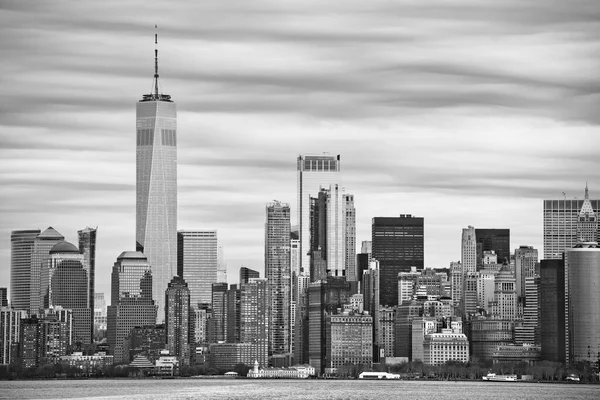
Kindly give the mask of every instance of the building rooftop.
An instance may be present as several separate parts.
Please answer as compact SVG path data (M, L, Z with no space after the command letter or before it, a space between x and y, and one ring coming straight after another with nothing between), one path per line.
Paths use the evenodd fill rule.
M79 254L80 252L79 250L76 246L71 243L64 241L53 246L49 253L49 254L64 253L75 253Z

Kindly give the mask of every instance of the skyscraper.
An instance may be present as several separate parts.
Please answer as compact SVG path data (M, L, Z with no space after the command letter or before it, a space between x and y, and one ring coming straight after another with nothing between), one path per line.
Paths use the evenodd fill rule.
M29 308L30 314L38 314L43 308L43 300L42 298L44 289L41 285L41 279L43 267L48 259L50 250L57 244L64 241L64 237L53 228L49 227L35 238L34 242L33 251L31 256L30 291L30 306Z
M248 283L242 285L241 292L241 313L240 334L242 343L250 343L252 356L260 365L264 367L268 366L268 353L269 341L268 337L269 329L268 302L268 284L266 278L251 278Z
M582 206L579 213L577 224L577 242L596 242L598 238L598 222L596 214L593 209L589 196L587 182L586 185L584 199Z
M120 254L113 266L111 278L111 304L108 308L107 327L107 341L116 363L129 360L129 356L126 352L125 339L130 333L132 327L155 324L157 311L153 297L152 272L151 267L145 255L139 252L125 251Z
M252 278L259 278L259 272L248 268L246 267L241 267L239 271L239 278L240 286L246 283Z
M270 346L269 350L271 354L284 354L290 352L290 325L291 273L290 264L291 260L290 235L290 208L288 204L275 201L266 205L265 244L265 274L268 281L269 315L269 336Z
M0 307L0 364L8 365L18 361L19 339L21 328L21 319L27 317L27 312L24 310L18 310L6 307Z
M80 252L83 254L83 266L88 275L88 283L89 305L92 311L91 319L92 337L93 337L95 303L95 262L96 246L97 228L86 227L85 229L78 231L79 247Z
M493 250L497 255L497 262L500 263L508 262L510 259L510 229L475 229L475 234L477 245L477 262L478 266L481 266L483 257L483 252Z
M380 262L380 301L381 305L393 306L398 305L398 289L397 282L398 272L409 272L412 266L422 270L424 266L424 218L402 214L398 217L373 217L372 222L372 258Z
M563 199L559 200L543 200L543 225L544 259L562 259L562 253L567 249L574 247L578 242L577 237L579 218L583 208L584 202L588 201L594 214L597 215L600 210L600 200L590 200L587 189L585 193L587 198L580 200ZM586 212L591 216L588 206L584 211L584 218ZM594 221L587 221L592 224Z
M8 307L8 297L7 288L5 287L0 287L0 307Z
M12 308L30 311L30 298L31 266L32 257L34 242L35 238L40 234L40 230L19 230L11 232L11 262L10 285L10 295Z
M346 269L345 274L348 281L358 281L362 278L357 276L356 261L356 212L354 204L354 195L350 194L344 194L344 211L345 219L344 223L345 243L345 267Z
M49 257L42 267L41 282L41 291L44 310L60 306L65 309L72 309L73 321L73 342L84 344L92 343L93 327L93 310L90 306L89 285L89 276L84 267L84 257L76 246L68 242L61 242L52 247L49 253Z
M328 187L331 185L341 184L341 169L340 156L331 156L326 153L319 155L299 155L297 161L297 221L299 233L301 262L301 272L306 272L310 270L310 258L308 254L310 249L310 222L311 224L310 211L311 197L317 197L321 187ZM343 215L339 214L338 218L341 221ZM339 211L343 211L340 206Z
M525 297L525 282L526 278L532 278L536 273L536 266L538 262L538 250L530 246L521 246L517 249L515 249L515 267L516 287L517 295L520 297Z
M476 234L474 226L468 226L469 227L462 230L461 251L461 264L463 268L463 272L464 274L476 272L477 262L477 253Z
M178 256L177 263L177 274L182 277L187 282L191 297L191 306L197 308L199 303L212 303L212 284L217 282L218 258L218 243L216 230L183 230L178 232L177 237Z
M554 260L542 260L540 270L540 290L539 294L540 308L540 322L542 357L543 360L556 362L565 362L565 272L563 259L556 259Z
M567 308L568 322L568 361L572 363L583 361L597 362L600 358L600 248L596 242L579 243L573 248L566 251L565 258L568 265L567 271L568 277L568 304Z
M164 322L164 294L169 282L176 272L177 252L177 144L176 136L177 124L176 106L169 95L159 93L158 50L155 49L155 68L153 93L145 94L137 104L136 113L136 250L145 253L153 270L153 295L158 307L157 322Z
M182 367L189 366L191 358L191 347L193 344L193 332L190 331L190 292L184 279L176 275L168 285L165 295L165 315L166 337L166 347L170 354L179 358L179 365Z

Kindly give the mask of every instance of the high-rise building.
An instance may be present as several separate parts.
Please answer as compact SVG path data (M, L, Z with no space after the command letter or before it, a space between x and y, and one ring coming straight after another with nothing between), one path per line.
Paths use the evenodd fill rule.
M596 214L593 209L589 196L588 188L586 184L584 199L583 203L578 216L577 226L577 242L596 242L598 239L598 222Z
M93 311L90 305L89 286L89 276L84 266L84 256L77 247L68 242L61 242L52 247L49 253L49 257L45 262L42 268L41 281L41 291L44 310L60 306L65 309L71 309L73 316L73 342L87 344L92 343L93 329Z
M96 246L97 228L86 227L85 229L78 231L79 250L83 255L83 266L88 275L88 283L89 305L92 311L91 320L92 337L93 337L94 323L95 297L95 264Z
M10 292L11 304L13 308L30 311L31 270L31 266L34 243L36 237L40 234L40 230L19 230L11 232L11 261L10 284Z
M31 315L40 313L44 307L43 300L43 293L44 288L41 285L42 272L48 258L50 250L57 244L64 241L64 237L53 228L49 227L35 238L33 248L33 252L31 256L30 283L30 304L29 311Z
M225 259L225 255L224 249L222 245L218 245L217 260L217 282L223 283L223 282L227 283L227 264Z
M143 95L136 108L136 250L145 254L152 268L153 280L153 297L158 307L157 322L164 322L164 294L168 284L176 273L177 259L177 117L176 106L169 95L159 93L158 50L155 49L155 70L152 93Z
M373 327L373 342L374 352L377 353L380 345L380 325L381 319L379 314L382 307L380 305L380 294L381 282L379 262L377 260L373 260L368 270L363 271L361 286L364 302L364 310L368 312L373 318L372 329ZM375 360L378 360L378 354L375 354Z
M517 295L522 298L525 297L525 282L526 278L530 278L536 276L536 267L538 264L538 250L530 246L521 246L517 249L515 249L515 267L516 287Z
M362 365L369 369L373 361L373 332L372 327L373 321L373 317L367 314L351 313L344 313L340 315L327 315L325 318L326 341L325 346L326 355L325 360L325 373L335 372L339 368L347 364Z
M525 278L525 302L523 314L523 320L522 327L520 331L520 338L517 338L517 332L515 332L515 343L520 343L539 345L541 344L541 335L539 322L540 318L539 296L540 278L539 274Z
M539 291L540 309L540 322L542 357L543 360L556 362L565 362L565 271L563 258L554 260L542 260L540 270L540 287Z
M509 320L514 320L517 315L517 305L516 284L516 280L513 273L507 265L504 265L495 277L495 283L494 300L492 303L492 314L496 319Z
M476 272L477 264L477 246L475 229L472 225L467 228L462 229L461 252L461 264L463 268L463 272L464 274Z
M239 271L239 278L240 286L246 283L252 278L259 278L261 274L257 271L250 269L246 267L241 267Z
M176 275L169 284L165 294L165 317L166 339L166 347L170 355L178 357L180 367L185 367L190 365L191 357L191 349L194 344L193 332L191 332L190 310L190 292L184 279Z
M340 155L332 156L326 153L319 155L299 155L297 161L297 220L300 243L301 266L301 270L306 271L310 271L310 259L309 252L311 248L310 243L310 232L311 220L310 211L311 197L317 197L322 187L328 188L331 185L341 185L341 168ZM341 221L343 217L341 213L343 207L339 207L340 214L337 218Z
M568 353L567 357L569 362L574 363L583 361L596 362L600 359L600 290L599 286L600 278L600 246L595 242L579 243L573 248L566 251L565 259L568 264L567 272L568 276L567 291L568 303L567 307L568 323Z
M372 222L372 257L379 261L381 278L380 299L381 305L394 306L398 304L398 290L397 281L398 273L410 271L413 265L419 270L424 268L424 218L401 214L399 217L373 217Z
M107 328L107 306L105 297L103 292L96 292L94 295L95 299L94 304L94 333L105 332Z
M228 327L228 295L227 297L228 287L227 283L212 283L212 316L210 328L211 328L211 332L210 336L213 342L221 342L226 340Z
M252 358L257 361L263 367L268 367L268 352L269 342L268 338L269 328L268 303L268 282L266 278L251 278L246 284L242 285L241 300L241 315L240 334L242 343L250 343Z
M348 281L358 281L362 278L357 275L356 264L356 212L354 204L354 195L350 194L344 194L344 211L345 219L344 223L345 243L345 266L346 270L345 275Z
M289 323L290 315L291 284L290 255L290 208L288 204L276 201L266 205L265 244L265 275L268 281L269 315L269 339L270 343L269 350L271 354L284 354L290 352L290 327Z
M19 340L21 328L21 319L27 317L27 312L24 310L18 310L6 307L0 307L0 364L5 365L16 363L19 357Z
M239 343L241 340L240 332L241 314L241 290L238 285L232 284L227 292L227 319L226 342L231 343Z
M125 340L129 335L132 328L138 326L151 325L155 323L157 311L153 298L152 271L151 267L146 256L140 252L126 251L120 254L113 266L111 278L111 304L108 308L107 329L107 341L116 363L127 361L129 357L125 344Z
M0 287L0 307L8 307L8 292L6 287Z
M475 229L475 236L477 244L477 260L478 266L481 266L484 252L493 250L497 255L499 263L510 262L510 229Z
M563 199L559 200L543 200L543 231L544 259L562 259L562 252L573 247L578 243L577 236L580 215L583 211L584 220L580 226L580 234L587 230L582 227L593 225L594 221L585 221L585 215L591 216L590 209L587 205L584 211L583 208L584 203L589 203L592 212L597 216L600 209L600 200L590 200L587 189L586 194L587 198L580 200Z
M201 303L212 303L212 284L217 283L218 267L218 243L216 230L182 230L177 233L177 245L178 249L177 264L177 274L182 277L187 282L191 297L191 306L195 308Z

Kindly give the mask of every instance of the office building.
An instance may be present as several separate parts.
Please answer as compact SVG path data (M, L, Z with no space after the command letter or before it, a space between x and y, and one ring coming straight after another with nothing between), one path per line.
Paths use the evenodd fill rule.
M151 324L153 325L138 326L131 329L129 334L125 341L129 362L133 361L139 354L154 364L155 362L160 356L161 351L166 348L166 331L164 323L159 325Z
M177 233L177 245L178 249L177 268L177 275L181 276L187 282L191 298L191 305L195 308L201 303L211 303L212 299L212 284L217 283L218 257L218 243L216 230L182 230Z
M80 253L83 254L83 267L88 276L88 284L89 306L92 311L91 319L91 332L92 338L94 333L94 321L95 301L95 270L96 248L97 228L86 227L86 228L78 231L78 240Z
M491 305L492 310L492 314L495 318L503 320L515 320L517 316L517 305L516 284L516 280L513 273L507 265L503 266L495 277L495 282L494 299Z
M413 319L423 316L423 301L417 300L413 300L408 302L404 302L400 305L397 308L395 323L395 357L405 357L410 360L413 356L412 351L412 323Z
M542 353L541 356L543 360L557 362L565 362L565 271L563 258L554 260L542 260L540 270L540 286L539 290L540 312L540 336Z
M380 324L381 320L380 313L382 307L380 304L380 270L378 260L373 260L368 270L363 271L361 286L363 297L363 309L373 317L373 332L372 336L375 355L375 361L378 361L378 351L380 344Z
M218 245L217 260L217 282L223 283L223 282L227 283L227 262L226 264L224 249L222 245Z
M269 314L269 354L284 354L290 352L290 311L291 289L291 271L290 264L291 260L290 247L290 208L288 204L275 201L266 205L265 242L265 274L268 284Z
M6 307L0 307L0 365L9 365L17 362L19 358L19 349L21 325L21 319L27 318L27 312L24 310L18 310Z
M52 247L47 258L43 264L40 284L43 308L47 309L59 306L63 308L72 310L73 316L73 341L88 344L92 342L93 332L93 311L90 305L89 286L89 276L84 265L84 254L81 254L78 248L69 242L60 242Z
M424 364L431 365L442 365L449 361L455 361L465 363L469 362L469 344L466 335L460 333L456 333L449 329L439 333L426 334L423 340L423 356L422 360Z
M472 273L476 272L477 264L477 249L476 234L474 226L468 226L469 227L462 230L461 249L461 264L463 268L463 274Z
M56 245L64 241L64 237L53 228L49 227L35 238L33 247L33 251L31 255L30 280L30 302L29 309L30 315L39 314L44 308L43 292L45 289L42 285L41 281L42 277L42 272L44 269L51 249Z
M539 268L538 261L538 250L530 246L521 246L517 249L515 249L515 269L516 287L517 295L522 298L525 297L525 279L533 277L540 272L535 270Z
M562 259L562 252L573 247L578 243L577 235L580 216L583 210L584 220L580 226L579 231L581 235L584 232L589 232L587 228L594 225L594 221L589 220L585 221L586 212L591 217L590 207L586 206L585 211L583 208L584 203L589 203L592 211L596 217L600 209L600 200L594 200L590 199L587 189L583 200L566 199L556 200L543 200L543 233L544 259Z
M227 314L228 306L228 287L227 283L214 283L212 286L212 317L210 325L210 337L212 342L223 342L226 340L228 327L228 312Z
M0 307L8 307L8 291L6 287L0 287Z
M326 341L325 346L326 350L325 373L336 373L337 369L347 364L361 365L365 368L370 368L373 361L373 331L372 329L373 317L367 314L351 313L344 313L340 315L327 315L325 318Z
M261 274L257 271L250 269L246 267L241 267L239 271L239 278L240 286L246 283L252 278L259 278Z
M251 343L251 357L264 367L268 366L268 353L269 341L268 337L269 329L268 298L268 280L265 278L251 278L246 284L242 285L241 292L241 313L240 334L242 343Z
M31 272L31 266L34 243L36 237L40 234L40 230L19 230L11 232L11 260L10 283L10 290L11 306L17 309L30 311Z
M243 364L247 366L253 365L255 361L255 349L251 343L214 343L209 345L210 353L209 364L211 368L223 370L233 370L237 364Z
M159 93L158 75L158 50L155 49L155 70L152 93L143 95L136 106L136 251L144 253L152 267L153 283L153 297L158 307L157 322L164 322L164 293L172 277L176 275L177 259L177 117L176 106L169 95Z
M398 273L410 271L413 265L417 270L424 269L424 218L401 214L399 217L376 217L372 219L372 257L379 261L381 278L380 299L381 305L394 306L398 304L398 290L397 281Z
M578 216L577 226L577 231L576 233L578 242L597 242L598 238L598 222L596 214L592 206L589 196L588 188L586 184L584 199L583 203Z
M379 322L378 327L378 333L377 344L379 351L379 355L383 357L393 357L395 349L395 321L396 307L392 308L383 306L379 308L378 318ZM379 361L378 356L375 360Z
M105 333L107 326L107 307L106 300L103 293L96 292L94 295L95 299L94 304L94 331L95 335L101 332Z
M297 215L298 233L300 242L299 251L301 259L300 267L302 271L310 271L310 258L309 254L311 247L310 229L311 223L311 198L317 197L322 187L328 188L337 185L341 186L341 164L339 155L333 156L326 153L318 155L299 155L297 159ZM339 214L337 217L339 221L342 221L343 215ZM342 213L342 206L337 210Z
M596 242L579 243L573 248L566 251L565 259L568 264L567 272L568 276L567 292L568 302L567 308L568 322L568 347L567 360L572 363L584 361L596 363L599 359L600 351L600 248Z
M227 291L227 318L226 341L229 343L237 343L241 342L240 330L241 318L241 290L238 285L232 284Z
M184 279L178 276L174 276L168 286L165 295L165 317L166 339L166 347L170 355L178 357L180 367L190 366L192 346L195 350L193 333L191 330L192 326L190 318L190 292Z
M510 229L475 229L475 235L477 246L477 262L479 267L481 268L484 252L493 250L496 254L498 259L498 263L508 263L510 260Z
M525 278L525 302L524 306L522 327L518 336L515 330L515 344L527 344L539 346L541 344L540 317L540 301L539 297L540 279L540 275L533 275L535 276Z
M130 335L131 329L135 327L155 324L157 311L153 298L152 271L151 267L146 256L140 252L125 251L120 254L113 266L111 278L111 304L108 308L107 327L107 341L110 347L110 351L114 356L115 363L126 361L130 358L125 345L125 339Z
M494 352L498 346L508 345L513 344L514 334L514 320L489 319L484 317L475 317L470 323L470 332L471 356L475 359L481 359L492 360Z

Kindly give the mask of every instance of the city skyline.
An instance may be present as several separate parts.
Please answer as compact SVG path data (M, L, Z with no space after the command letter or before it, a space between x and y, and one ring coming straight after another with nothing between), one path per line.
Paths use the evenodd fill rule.
M0 44L6 58L0 69L10 101L0 113L0 163L2 167L0 203L0 282L10 282L10 231L56 227L70 243L77 243L76 230L97 225L96 292L110 293L110 269L120 252L135 250L135 103L152 83L154 22L159 26L161 60L161 89L178 100L179 229L217 230L227 256L229 281L234 282L242 265L264 273L264 205L274 198L290 204L292 217L296 215L296 159L299 154L338 153L344 160L343 183L356 199L356 241L369 240L371 218L410 214L425 217L425 266L444 267L460 259L460 235L463 227L511 229L511 252L520 245L530 245L542 252L542 201L548 199L583 198L585 181L589 182L591 199L600 198L600 162L595 152L600 140L596 109L599 62L594 28L585 22L597 13L593 2L582 2L578 9L556 4L543 6L530 1L504 8L441 3L429 6L404 3L397 6L382 3L290 4L278 6L260 1L249 4L230 2L215 6L181 5L177 10L124 8L122 15L109 15L104 6L84 5L72 10L59 5L28 5L10 1L2 6L2 36L12 38Z

